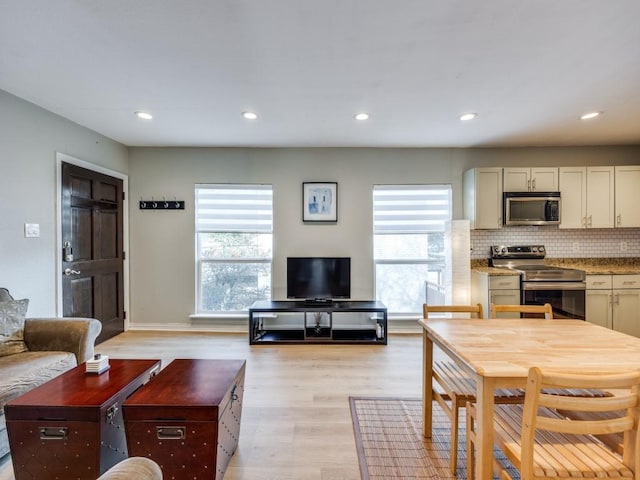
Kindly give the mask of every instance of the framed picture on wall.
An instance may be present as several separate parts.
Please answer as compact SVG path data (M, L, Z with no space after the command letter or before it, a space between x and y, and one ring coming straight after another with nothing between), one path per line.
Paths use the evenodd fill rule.
M337 182L303 182L303 222L337 222Z

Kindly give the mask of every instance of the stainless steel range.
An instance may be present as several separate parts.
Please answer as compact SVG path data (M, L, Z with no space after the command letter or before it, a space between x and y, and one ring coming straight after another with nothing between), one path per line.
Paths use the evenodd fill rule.
M585 272L581 270L551 266L545 263L546 249L541 244L531 246L492 246L490 254L490 265L495 267L512 269L520 273L521 285L521 304L541 304L549 303L553 306L554 318L564 318L585 319Z

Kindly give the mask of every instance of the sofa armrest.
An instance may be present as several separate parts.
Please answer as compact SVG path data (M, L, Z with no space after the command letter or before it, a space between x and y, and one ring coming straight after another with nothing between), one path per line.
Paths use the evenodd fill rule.
M163 476L160 467L151 459L143 457L129 457L112 467L97 479L100 480L162 480Z
M63 318L29 318L25 319L24 336L24 341L30 351L65 351L75 353L78 365L93 357L95 341L103 326L98 320L90 318L81 318L65 317Z

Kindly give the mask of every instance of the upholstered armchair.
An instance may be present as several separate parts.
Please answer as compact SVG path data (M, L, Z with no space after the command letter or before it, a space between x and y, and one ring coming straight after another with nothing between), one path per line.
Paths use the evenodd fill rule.
M6 403L94 356L95 341L102 328L99 320L88 318L26 318L28 299L14 300L6 288L0 288L0 458L9 453L9 447L6 429L6 421L3 408Z

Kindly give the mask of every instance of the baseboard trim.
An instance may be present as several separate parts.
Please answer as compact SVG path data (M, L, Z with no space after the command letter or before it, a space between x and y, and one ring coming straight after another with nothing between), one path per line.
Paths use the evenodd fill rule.
M248 334L248 321L228 321L219 320L215 321L199 322L193 321L190 323L139 323L131 322L128 327L127 331L172 331L195 332L241 333ZM388 323L388 332L391 334L414 334L421 333L422 329L420 325L414 320L400 321L396 320Z

